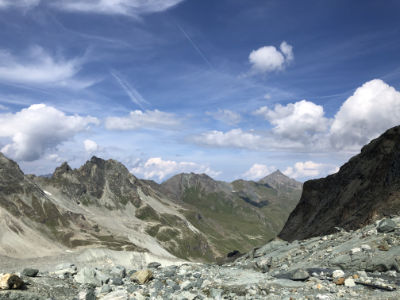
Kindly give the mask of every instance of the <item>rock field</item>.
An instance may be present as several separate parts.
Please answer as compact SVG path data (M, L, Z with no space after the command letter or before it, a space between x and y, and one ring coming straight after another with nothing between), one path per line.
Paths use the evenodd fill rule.
M43 272L27 265L19 272L11 274L0 265L0 299L24 299L28 300L73 299L87 300L102 299L106 300L145 299L319 299L400 299L399 285L400 281L400 217L385 219L355 231L347 232L340 228L333 234L300 241L288 242L276 239L265 245L222 265L193 263L166 266L156 262L151 263L141 270L135 270L128 266L112 265L95 267L82 264L63 263ZM21 287L18 279L22 279L24 283Z

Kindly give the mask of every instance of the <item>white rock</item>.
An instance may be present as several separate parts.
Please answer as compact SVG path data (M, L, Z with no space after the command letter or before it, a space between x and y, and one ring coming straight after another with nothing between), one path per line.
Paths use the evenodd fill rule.
M118 290L113 292L112 292L108 294L102 298L99 299L106 300L127 300L128 298L128 294L126 290Z
M341 270L335 270L332 275L333 278L340 278L345 276L345 273Z
M363 244L362 246L361 244L361 249L365 251L370 251L371 250L371 246L367 245L368 244Z
M361 248L357 247L352 249L351 248L351 253L354 254L360 252L361 252Z
M347 278L344 283L345 286L350 287L354 287L356 285L353 279L351 278Z

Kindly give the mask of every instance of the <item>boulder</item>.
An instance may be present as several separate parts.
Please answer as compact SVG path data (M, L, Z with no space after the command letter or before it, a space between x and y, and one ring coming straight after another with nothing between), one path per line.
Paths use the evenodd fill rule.
M150 281L153 277L153 273L149 270L140 270L133 274L130 278L131 280L140 284L144 284Z
M306 270L302 269L298 269L291 275L291 279L297 281L304 281L308 279L310 277L308 272Z
M5 274L0 274L0 290L18 289L22 289L22 288L24 285L24 283L22 279L18 276L14 274L7 273Z
M378 232L385 233L394 231L396 228L396 223L392 220L387 218L382 220L378 223L377 230Z
M152 262L147 265L148 268L152 268L156 269L160 267L161 265L160 263L156 262Z
M87 267L83 267L77 274L74 278L76 282L83 284L90 284L96 286L100 286L108 282L110 278L107 275L100 271L96 269Z
M39 270L38 269L30 268L26 268L22 271L22 275L30 277L36 277L39 272Z

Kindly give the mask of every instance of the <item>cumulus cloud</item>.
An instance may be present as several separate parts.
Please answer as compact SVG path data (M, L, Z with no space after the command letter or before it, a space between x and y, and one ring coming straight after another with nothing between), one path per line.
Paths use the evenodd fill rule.
M256 164L258 163L254 164L253 164L250 169L245 172L242 176L243 176L243 178L250 180L257 180L262 178L268 175L277 169L274 167L268 167L267 165L261 164Z
M288 167L283 173L287 176L293 178L311 178L334 173L338 171L338 167L329 164L317 163L310 161L303 162L296 162L293 167Z
M223 110L219 109L218 111L212 112L207 112L206 114L211 116L215 119L222 122L226 123L230 125L234 125L240 122L241 121L241 117L240 114L230 110L225 109Z
M51 4L55 7L63 10L88 13L109 14L116 14L133 16L137 17L141 15L159 12L166 10L182 2L184 0L112 0L71 0L67 1L63 0L55 0Z
M14 8L18 8L27 9L36 6L40 3L40 0L0 0L0 9Z
M87 139L83 141L84 147L86 152L89 153L93 153L99 150L99 146L98 145L95 141L88 139Z
M179 173L186 172L205 173L212 177L220 175L220 173L213 170L207 165L198 164L193 162L179 162L171 160L164 160L159 157L153 157L155 158L150 158L146 161L139 164L130 171L137 176L142 176L146 179L155 179L162 180L169 176Z
M62 57L53 57L41 47L37 46L32 46L24 56L18 57L6 50L0 50L0 81L14 83L39 85L52 85L79 88L84 88L91 85L95 82L81 79L77 80L74 78L81 69L83 62L82 58L78 58L66 59Z
M267 72L283 70L288 63L294 59L293 51L293 47L284 41L280 46L280 51L274 46L265 46L251 52L249 56L249 61L252 66L251 68L253 73L267 73Z
M303 140L308 137L312 137L316 132L325 132L327 129L330 121L324 117L324 110L322 106L314 104L313 102L303 100L298 102L288 104L284 106L280 104L275 105L274 109L270 109L265 106L258 109L254 114L263 116L267 120L274 126L273 131L283 137L295 140L299 139Z
M335 116L330 131L331 141L333 146L338 149L344 148L359 147L365 144L372 139L380 135L387 129L400 124L400 92L396 90L381 80L377 79L365 83L354 92L354 94L345 101Z
M170 128L178 126L180 123L175 114L164 112L157 110L150 111L150 110L143 111L139 110L131 111L128 117L108 117L105 124L107 129L112 130L133 130L141 128Z
M77 134L88 129L91 124L99 124L98 119L89 116L85 117L74 115L67 115L53 107L42 104L36 104L15 113L0 114L0 137L10 138L11 142L5 145L1 150L5 154L17 160L30 161L38 159L48 150L56 148L58 145L70 139Z

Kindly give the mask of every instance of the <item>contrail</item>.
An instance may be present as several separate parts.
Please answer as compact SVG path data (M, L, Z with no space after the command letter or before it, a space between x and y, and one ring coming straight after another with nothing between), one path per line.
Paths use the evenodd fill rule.
M179 24L175 23L175 24L177 27L183 34L193 47L196 51L202 58L207 64L211 69L214 69L213 65L211 63L204 54L201 50L195 43L182 27Z
M116 80L127 94L130 99L143 110L144 110L143 104L149 104L141 95L137 90L132 87L125 81L119 77L115 71L110 71L111 74Z

